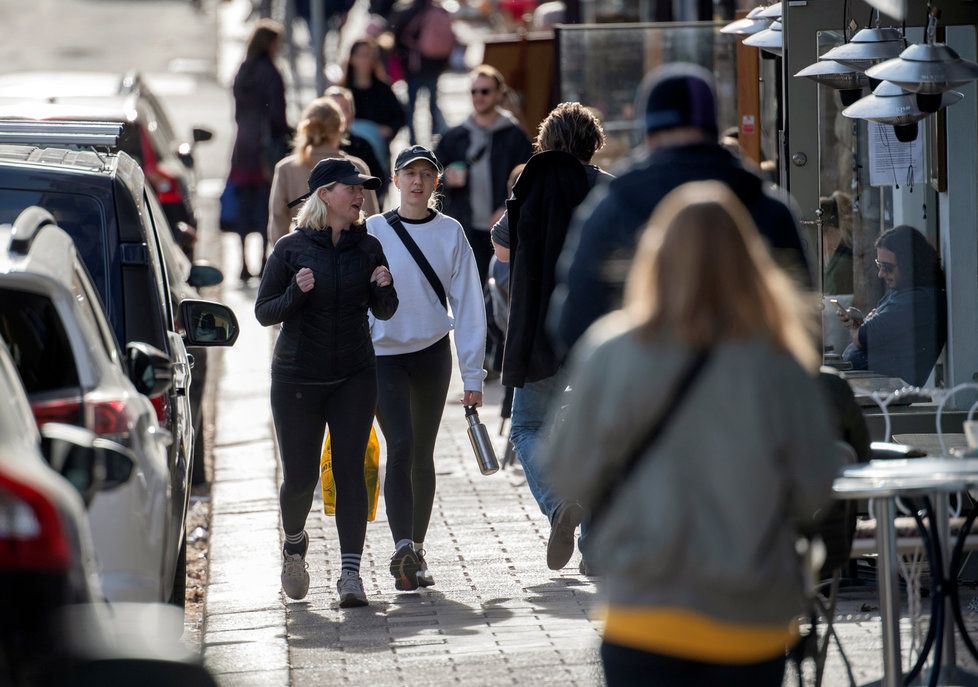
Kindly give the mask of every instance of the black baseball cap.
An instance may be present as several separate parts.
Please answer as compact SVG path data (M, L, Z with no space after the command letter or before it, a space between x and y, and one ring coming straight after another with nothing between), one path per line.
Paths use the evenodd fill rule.
M443 170L441 165L432 151L424 146L416 145L408 148L400 152L395 159L394 171L399 171L413 162L417 160L423 160L433 165L438 173L441 174Z
M309 191L288 203L290 208L302 202L314 193L319 187L336 182L351 185L363 185L366 190L376 190L382 185L379 178L362 174L350 160L341 158L327 158L318 162L309 175L308 184Z

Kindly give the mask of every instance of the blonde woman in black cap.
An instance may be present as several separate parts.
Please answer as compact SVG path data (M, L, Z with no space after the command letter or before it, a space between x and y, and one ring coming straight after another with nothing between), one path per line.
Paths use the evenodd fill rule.
M387 514L396 550L389 565L397 590L410 590L435 584L424 557L424 543L432 509L435 489L434 448L451 376L451 350L448 333L453 330L464 391L462 403L469 406L482 405L486 325L482 287L473 253L459 222L435 210L433 194L443 170L433 153L420 145L403 150L395 160L393 181L401 196L398 209L367 220L367 231L381 241L398 281L400 308L392 319L372 322L372 336L377 356L379 393L377 416L387 442L388 453L384 491Z
M393 317L399 302L381 242L367 234L361 212L365 189L377 189L380 179L361 174L349 159L330 158L320 161L309 175L308 192L293 201L293 206L305 200L297 218L297 229L277 242L267 264L257 296L255 311L261 325L283 324L272 361L271 405L283 470L280 501L285 539L281 580L285 594L292 599L303 599L310 583L305 559L309 538L303 529L319 477L320 454L327 423L331 429L332 467L336 484L336 519L343 565L337 584L341 608L367 605L359 570L367 520L367 499L364 478L364 457L377 399L376 363L368 325L368 309L378 321Z

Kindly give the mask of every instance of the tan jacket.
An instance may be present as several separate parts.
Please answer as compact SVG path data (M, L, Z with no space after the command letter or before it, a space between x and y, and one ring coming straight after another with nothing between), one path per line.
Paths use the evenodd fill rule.
M313 166L321 160L331 157L340 157L348 159L364 174L370 174L368 167L360 158L348 155L331 146L321 145L312 149L308 165L301 164L296 154L289 155L278 162L275 168L272 182L269 203L269 216L267 229L269 246L272 247L278 239L290 232L292 221L298 214L301 204L289 209L288 203L308 191L308 178ZM379 207L375 191L365 190L363 212L368 217L379 212Z

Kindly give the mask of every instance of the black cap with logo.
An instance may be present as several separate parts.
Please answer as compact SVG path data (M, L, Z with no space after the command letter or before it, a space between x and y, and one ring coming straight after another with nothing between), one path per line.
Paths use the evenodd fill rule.
M336 182L351 185L363 185L366 190L377 190L382 183L379 178L362 174L349 159L337 158L328 158L318 162L309 175L308 184L309 191L288 203L290 208L302 202L310 196L320 187Z

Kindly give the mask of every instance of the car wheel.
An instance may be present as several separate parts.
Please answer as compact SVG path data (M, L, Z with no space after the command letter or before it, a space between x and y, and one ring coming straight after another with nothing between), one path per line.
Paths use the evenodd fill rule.
M201 408L195 423L195 434L192 461L191 485L195 486L206 483L205 461L206 463L205 453L204 430L205 424L203 420L203 409Z
M184 608L186 601L187 569L187 552L186 537L184 537L178 557L174 578L173 587L169 603L179 608Z

